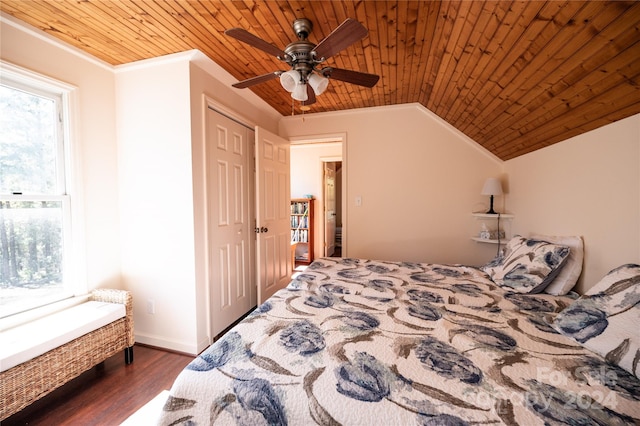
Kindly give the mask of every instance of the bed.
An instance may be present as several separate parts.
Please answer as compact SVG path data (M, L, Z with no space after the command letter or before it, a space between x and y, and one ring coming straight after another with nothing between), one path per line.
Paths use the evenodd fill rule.
M638 334L638 302L640 298L640 265L625 265L611 272L590 295L531 293L532 283L550 276L531 269L525 270L506 255L481 269L468 266L333 258L320 258L191 362L176 379L161 415L160 424L397 425L532 424L640 424L640 396ZM562 263L562 253L547 246L543 263ZM624 329L608 336L620 321ZM617 341L612 351L603 347ZM617 306L608 312L607 304Z

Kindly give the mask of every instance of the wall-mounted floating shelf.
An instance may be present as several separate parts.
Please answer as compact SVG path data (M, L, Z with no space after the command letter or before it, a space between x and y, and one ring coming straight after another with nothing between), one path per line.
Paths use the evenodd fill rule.
M480 223L485 224L490 233L496 234L500 231L504 232L504 236L498 239L497 236L490 235L488 238L481 236L481 231L479 230L476 236L472 237L472 240L476 242L494 244L505 244L511 237L511 222L515 215L503 213L497 214L491 214L475 212L471 215ZM497 229L499 225L501 229Z

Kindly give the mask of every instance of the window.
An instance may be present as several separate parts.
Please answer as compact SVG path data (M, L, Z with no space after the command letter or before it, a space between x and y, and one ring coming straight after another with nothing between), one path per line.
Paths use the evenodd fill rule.
M64 144L68 130L68 90L29 73L3 63L0 87L0 317L4 317L71 297L74 292L69 268L72 243L70 239L71 227L70 196L67 183L68 147Z

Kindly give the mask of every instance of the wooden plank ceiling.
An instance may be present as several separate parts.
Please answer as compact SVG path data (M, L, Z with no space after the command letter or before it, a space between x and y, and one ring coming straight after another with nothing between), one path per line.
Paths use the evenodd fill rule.
M291 26L294 19L305 16L314 23L309 39L316 44L348 17L356 19L369 29L368 36L328 60L325 65L377 74L382 78L372 90L334 80L313 106L310 113L418 102L502 159L510 159L640 112L640 1L299 1L87 0L1 0L0 10L113 65L117 65L197 48L239 80L287 68L283 62L223 34L226 29L239 26L282 49L296 38ZM250 89L283 115L292 114L292 99L275 78Z

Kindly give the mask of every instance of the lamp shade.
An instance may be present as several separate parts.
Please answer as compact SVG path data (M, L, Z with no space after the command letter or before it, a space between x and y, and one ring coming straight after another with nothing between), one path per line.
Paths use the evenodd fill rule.
M292 94L291 95L293 99L300 101L307 101L308 99L307 86L306 84L297 84L293 90Z
M294 70L289 71L285 72L280 75L280 82L283 88L289 92L292 93L300 82L300 74Z
M308 77L308 84L310 84L314 91L316 95L322 94L326 89L329 83L329 79L313 73Z
M501 182L498 178L488 178L485 182L481 192L482 195L501 195L503 194Z

